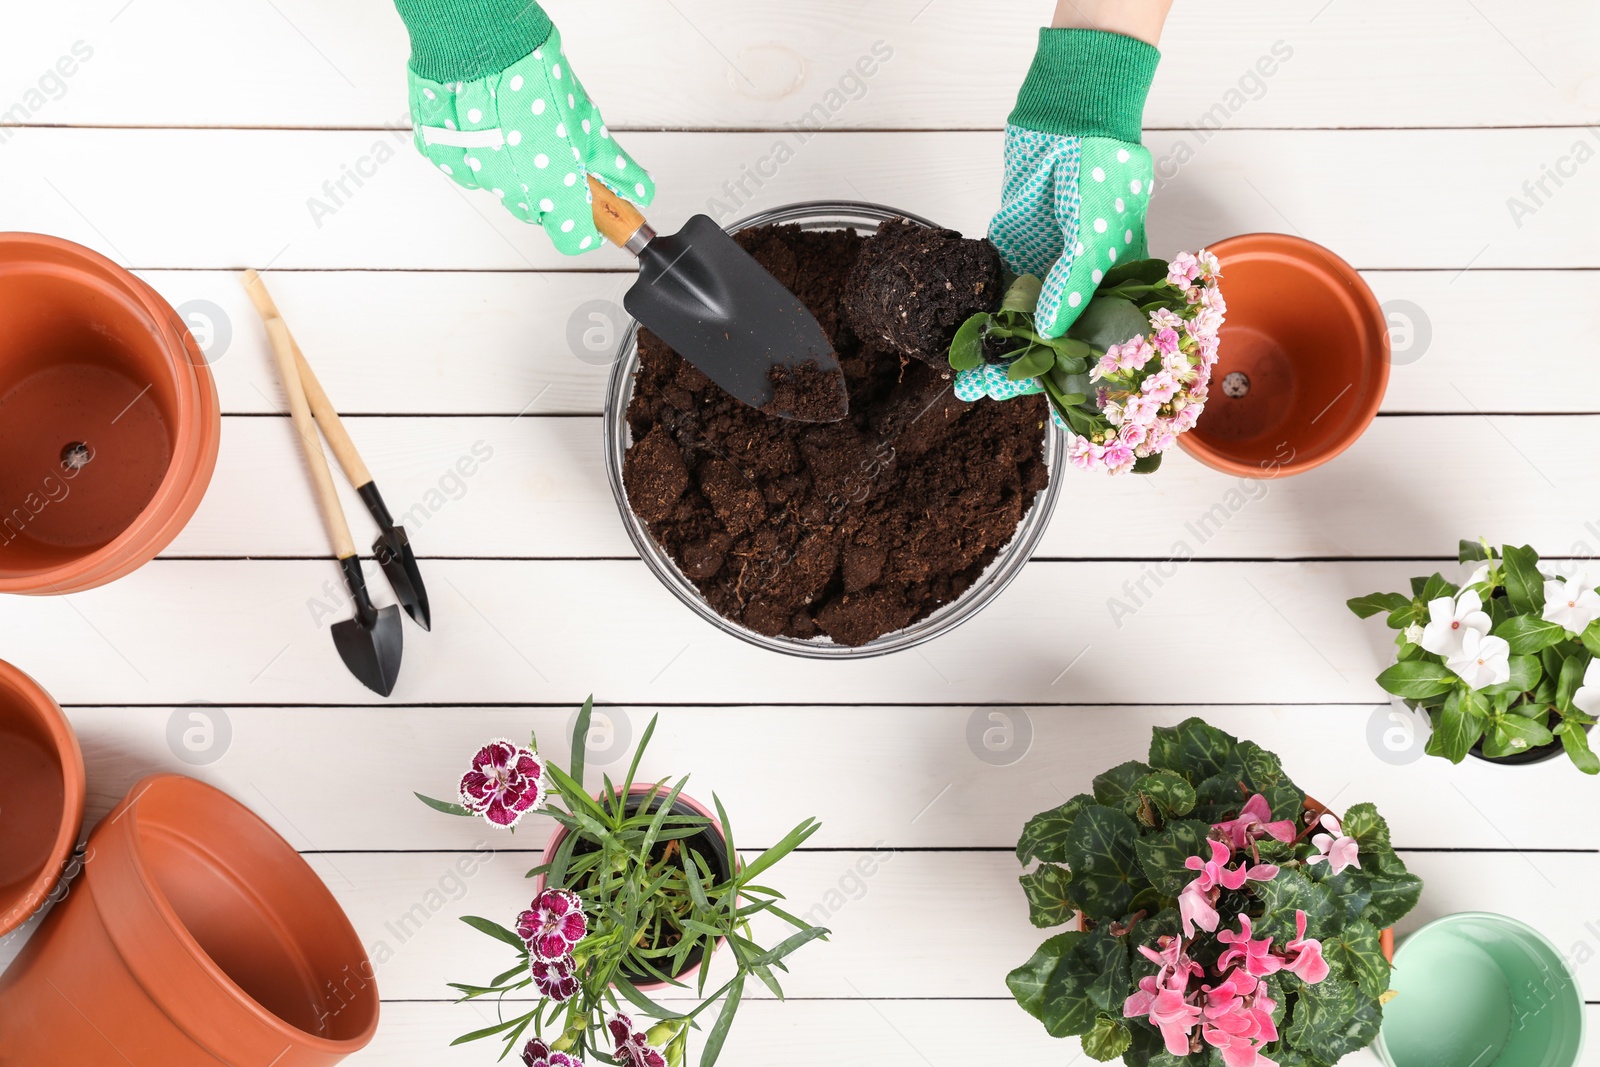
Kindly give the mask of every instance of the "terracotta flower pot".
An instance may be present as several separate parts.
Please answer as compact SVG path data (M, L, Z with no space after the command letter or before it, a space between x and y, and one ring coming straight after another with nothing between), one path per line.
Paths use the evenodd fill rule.
M0 936L14 930L36 913L64 880L65 869L81 828L85 799L85 772L78 740L56 702L25 673L0 660Z
M220 411L215 385L204 356L172 308L146 284L101 255L65 240L37 234L0 233L0 592L35 594L69 593L98 586L133 571L163 550L192 516L210 481L220 441Z
M71 1064L80 1067L217 1067L221 1065L317 1067L336 1063L368 1044L378 1024L379 1000L371 965L354 930L326 887L298 854L260 819L228 796L194 779L159 774L142 780L90 836L91 858L66 899L53 909L0 982L0 1066Z
M703 805L687 795L679 793L673 809L673 814L702 816L711 822L710 829L686 840L684 844L695 849L721 878L731 877L732 871L723 829L715 815ZM644 798L663 792L655 784L635 784L630 790L628 803L630 811L642 804ZM548 864L554 857L557 849L569 834L566 827L558 826L545 847L541 863ZM669 988L668 983L633 975L625 975L641 992ZM686 981L697 973L704 960L691 952L690 963L682 973L673 976L680 981ZM547 879L542 873L535 880L535 898L546 888ZM602 793L595 798L603 804L609 799Z
M1188 453L1212 468L1241 477L1269 478L1300 473L1326 463L1345 450L1367 429L1379 408L1388 383L1390 348L1386 319L1374 294L1354 268L1331 252L1301 237L1261 232L1230 238L1210 247L1221 261L1227 313L1207 406L1194 429L1178 438Z

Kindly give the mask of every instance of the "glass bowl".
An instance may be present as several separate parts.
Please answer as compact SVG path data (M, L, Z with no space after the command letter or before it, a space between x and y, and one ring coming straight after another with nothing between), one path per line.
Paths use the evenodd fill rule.
M802 639L761 634L724 617L711 607L651 534L629 505L622 477L624 457L632 439L626 416L632 393L638 357L636 320L626 330L610 375L604 410L605 455L608 481L630 539L649 569L686 606L722 631L765 649L806 658L840 660L876 657L912 648L954 629L991 603L1020 573L1044 533L1060 494L1059 474L1064 448L1061 431L1048 419L1042 456L1051 478L1023 518L1013 539L1003 547L988 568L956 599L906 627L859 646L840 645L825 637ZM874 204L844 201L818 201L790 205L745 218L727 227L730 233L772 224L794 224L809 230L856 229L870 234L890 218L903 217L930 227L934 224L915 215Z

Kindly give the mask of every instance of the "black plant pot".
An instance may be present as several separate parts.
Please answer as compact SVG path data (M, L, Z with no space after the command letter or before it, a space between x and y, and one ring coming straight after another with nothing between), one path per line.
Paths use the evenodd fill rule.
M1481 738L1470 751L1470 755L1486 762L1510 765L1529 765L1541 763L1554 759L1564 754L1564 747L1561 741L1557 740L1551 743L1522 751L1503 757L1489 757L1483 754ZM1591 729L1586 727L1586 734Z

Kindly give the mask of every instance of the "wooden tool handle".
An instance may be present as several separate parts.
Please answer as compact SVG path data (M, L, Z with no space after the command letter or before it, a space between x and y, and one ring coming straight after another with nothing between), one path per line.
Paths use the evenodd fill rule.
M311 474L320 509L337 557L345 559L356 555L356 548L343 512L302 385L294 357L294 343L286 325L280 317L273 315L265 320L278 371L287 395L294 428L299 439Z
M352 486L359 488L374 480L320 382L297 344L291 338L294 360L308 404ZM249 269L243 279L246 290L264 321L282 317L258 272Z
M608 240L619 247L625 247L633 234L646 224L646 220L633 204L619 197L592 175L588 175L588 182L593 195L592 212L596 227Z

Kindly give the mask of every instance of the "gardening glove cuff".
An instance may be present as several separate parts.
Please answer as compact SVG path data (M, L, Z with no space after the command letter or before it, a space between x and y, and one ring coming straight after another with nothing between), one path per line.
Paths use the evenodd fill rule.
M394 0L410 34L412 49L410 68L419 77L442 83L473 81L506 68L542 46L552 34L553 25L543 10L530 0Z
M490 190L507 210L521 220L542 225L560 253L573 255L599 248L604 242L593 221L588 176L593 176L619 196L641 207L651 203L656 189L648 173L613 140L596 105L590 99L562 51L560 32L552 26L544 42L510 65L475 80L441 82L410 71L410 97L416 147L443 172L464 188Z
M1160 56L1156 47L1135 38L1099 30L1042 28L1035 58L1008 121L1012 127L1065 136L1102 138L1140 144L1143 111Z

